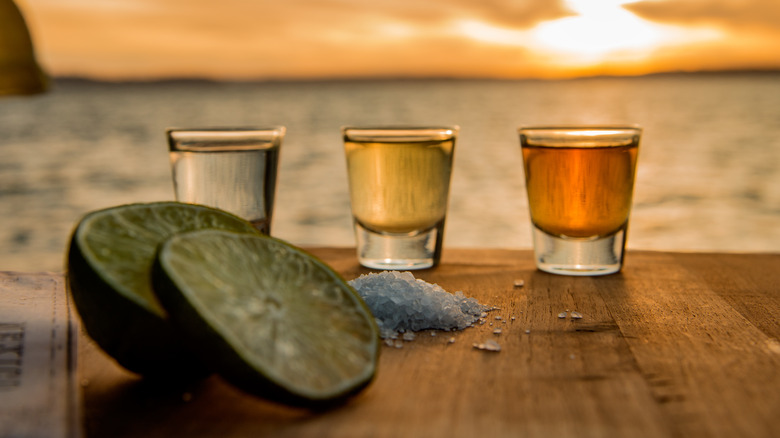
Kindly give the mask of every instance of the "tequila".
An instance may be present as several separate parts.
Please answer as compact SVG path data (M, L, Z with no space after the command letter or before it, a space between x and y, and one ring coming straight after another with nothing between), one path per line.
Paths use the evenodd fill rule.
M441 253L457 127L449 128L343 128L352 211L356 235L359 262L366 267L377 269L423 269L438 265Z
M447 206L454 140L418 142L388 142L384 143L347 141L345 145L350 186L352 209L355 220L365 227L376 232L403 234L429 230L444 220Z
M641 129L636 127L551 127L523 128L519 129L522 151L537 267L546 272L568 275L604 275L620 271L623 264Z
M212 206L232 213L249 221L261 232L269 234L274 202L281 134L277 136L266 134L270 131L229 130L176 131L172 129L169 134L171 141L170 156L175 194L177 201Z
M581 238L597 238L615 233L626 225L631 207L634 176L637 157L638 144L634 142L626 145L622 144L593 147L544 147L526 146L522 148L529 204L533 223L542 230L552 235Z

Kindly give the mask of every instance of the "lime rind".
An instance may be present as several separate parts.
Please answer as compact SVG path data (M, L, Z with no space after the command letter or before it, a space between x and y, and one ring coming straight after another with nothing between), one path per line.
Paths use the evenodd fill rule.
M156 292L174 320L188 333L188 339L202 341L203 360L210 363L217 372L240 388L265 397L296 404L314 405L343 399L365 387L373 378L379 353L379 332L369 309L355 291L329 266L302 250L277 239L210 230L175 235L160 247L153 278Z
M176 233L208 228L239 230L250 233L257 232L249 223L231 214L205 206L172 202L130 204L93 212L83 218L74 233L75 242L81 249L85 260L103 280L130 300L161 317L166 316L151 288L149 274L159 244ZM115 263L118 259L124 263Z
M209 227L238 230L248 233L257 233L251 224L231 214L209 207L171 202L122 205L92 212L82 217L72 234L66 260L67 284L87 334L107 353L125 368L146 377L199 376L206 374L204 367L191 351L184 348L178 330L169 323L166 313L151 289L150 270L160 243L177 232Z

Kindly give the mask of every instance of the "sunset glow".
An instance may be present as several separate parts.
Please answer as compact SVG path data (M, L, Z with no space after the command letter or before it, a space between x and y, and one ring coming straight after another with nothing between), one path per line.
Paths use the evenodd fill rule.
M593 59L617 50L635 50L655 47L663 41L663 30L637 17L621 7L622 1L604 1L592 2L580 0L569 0L568 5L578 13L578 15L542 23L533 30L532 34L539 46L550 50L563 52L580 58Z
M578 15L542 23L533 30L531 35L536 47L559 56L561 65L575 65L586 66L607 61L614 58L626 62L644 62L653 52L683 41L689 44L699 42L716 41L724 36L721 32L713 28L687 29L681 26L661 25L640 18L623 8L624 4L637 2L634 0L601 0L597 2L585 0L568 0L567 3Z
M633 74L675 70L750 69L780 69L780 3L775 0L563 0L555 1L433 0L423 3L410 0L379 0L369 3L350 0L291 0L284 2L226 0L216 3L209 0L72 0L15 0L28 20L42 65L54 75L73 75L112 79L195 77L235 79L359 77L568 77L592 74Z

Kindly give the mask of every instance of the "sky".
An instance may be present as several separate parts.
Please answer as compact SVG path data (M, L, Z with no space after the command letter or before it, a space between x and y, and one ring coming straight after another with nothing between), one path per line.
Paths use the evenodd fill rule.
M236 80L395 77L563 78L594 75L634 75L660 72L735 69L780 69L780 0L82 0L15 0L28 22L40 63L52 76L80 76L112 80L152 79L182 77Z

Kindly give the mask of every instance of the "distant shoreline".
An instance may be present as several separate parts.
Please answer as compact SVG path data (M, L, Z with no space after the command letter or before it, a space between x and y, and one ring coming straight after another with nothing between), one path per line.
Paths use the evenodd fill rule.
M739 69L734 70L675 71L652 73L640 75L600 75L550 79L536 78L447 77L443 76L439 77L350 77L318 78L269 78L247 79L219 79L192 77L155 78L141 79L104 79L79 76L53 76L52 81L59 83L90 83L113 84L173 84L186 83L190 84L257 83L337 83L354 82L359 83L382 82L421 82L440 81L463 82L477 81L484 82L551 82L574 81L601 79L628 79L660 77L700 76L715 77L738 76L771 76L780 75L780 69Z

